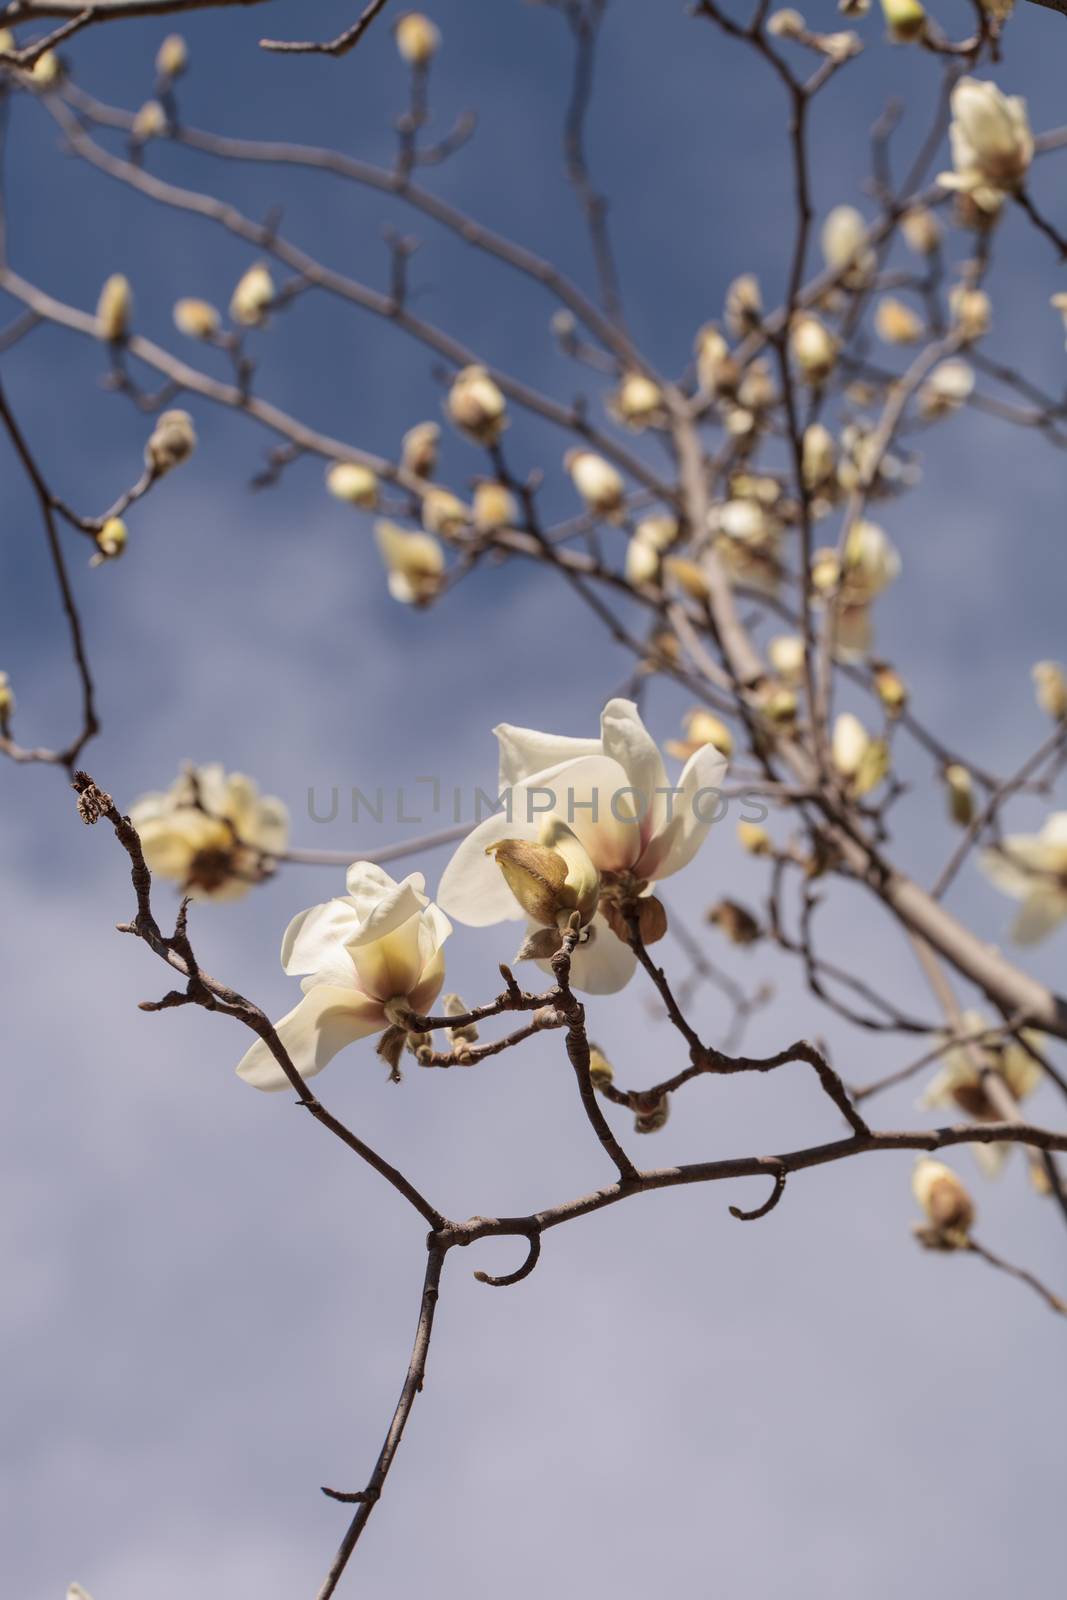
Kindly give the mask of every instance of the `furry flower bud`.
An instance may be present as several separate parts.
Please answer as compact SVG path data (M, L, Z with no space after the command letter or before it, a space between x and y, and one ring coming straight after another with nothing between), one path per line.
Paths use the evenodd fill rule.
M625 501L625 484L617 469L602 457L586 449L572 449L564 456L564 465L575 487L591 511L610 520L618 520L623 512Z
M895 42L906 42L919 38L925 26L926 16L924 7L916 0L882 0L882 7L890 37Z
M514 497L505 485L492 481L483 481L476 486L473 497L472 506L474 527L480 532L490 532L516 522L518 509Z
M401 444L401 466L406 472L421 478L431 478L437 466L440 434L440 427L436 422L426 421L415 425L404 434Z
M973 1224L975 1217L974 1203L966 1187L954 1171L942 1162L924 1157L917 1162L912 1179L913 1194L931 1224L937 1229L966 1233Z
M471 365L461 370L453 381L446 404L449 417L458 429L474 442L487 445L494 443L507 425L506 401L502 392L483 366Z
M230 315L234 322L247 327L259 327L265 323L268 310L275 297L275 288L270 272L264 264L258 263L249 268L239 280L232 294L230 305Z
M440 590L445 564L443 550L429 534L404 530L391 522L382 520L375 524L375 537L386 571L390 595L401 603L419 606L429 603Z
M1036 699L1040 708L1054 720L1060 722L1067 720L1067 675L1059 663L1051 661L1040 661L1033 666L1032 673Z
M161 476L189 458L195 448L197 439L192 417L185 410L175 409L161 413L145 448L145 462L157 476Z
M372 509L377 505L379 487L377 475L367 466L352 462L336 462L327 469L325 480L328 491L336 498L349 504L365 509Z
M220 313L214 306L205 300L194 298L182 298L177 301L173 309L173 320L178 331L189 337L205 340L213 338L217 335L221 321Z
M133 306L133 298L130 284L125 275L117 273L108 277L104 284L99 297L96 314L97 337L107 342L117 343L127 336Z
M395 38L398 51L402 59L411 67L424 68L428 66L441 46L441 35L439 29L429 18L419 12L409 12L399 18L395 28Z
M163 39L156 56L156 70L160 77L171 80L178 77L185 71L188 64L188 48L185 40L180 34L171 34Z

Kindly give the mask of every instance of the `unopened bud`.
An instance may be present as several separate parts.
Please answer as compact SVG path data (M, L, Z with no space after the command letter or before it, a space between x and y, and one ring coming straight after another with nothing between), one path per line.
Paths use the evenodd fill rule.
M783 8L771 14L766 25L767 31L777 38L796 39L804 33L806 25L803 15L793 8Z
M918 397L920 413L927 419L934 419L948 414L956 410L970 397L975 385L975 376L972 368L963 360L949 359L939 364L921 387Z
M124 553L128 539L128 530L124 521L117 517L109 517L96 535L97 550L90 562L90 566L96 566L108 560L116 559Z
M883 13L888 27L890 38L895 42L907 42L918 38L925 28L926 14L924 8L917 0L881 0Z
M539 842L517 839L505 839L488 846L485 852L495 860L515 898L528 916L543 927L558 928L577 910L584 925L595 914L600 892L600 875L572 830L559 820L551 820L542 827Z
M990 298L983 290L958 285L950 292L949 303L955 327L966 342L971 342L981 338L989 331L991 325L992 309Z
M221 319L218 310L211 304L205 300L193 298L183 298L176 302L173 311L173 319L177 330L189 337L206 340L215 337L219 330Z
M440 426L435 422L429 421L417 424L404 434L401 444L401 466L407 472L422 479L432 477L437 465L440 434Z
M590 1077L595 1087L599 1088L610 1087L614 1079L614 1073L610 1063L600 1048L594 1044L590 1043L589 1052L590 1056L589 1065Z
M804 485L810 491L827 482L833 475L835 463L835 447L833 437L828 429L822 423L813 423L805 429L802 444L802 469Z
M874 668L873 678L875 689L884 708L891 717L899 716L907 706L908 690L902 678L891 666L880 664Z
M5 671L0 671L0 728L6 729L7 723L15 708L15 695L10 685L9 674Z
M230 314L234 322L246 327L259 327L265 323L267 312L275 297L275 287L270 273L266 266L260 263L248 269L238 282L231 297Z
M470 521L470 512L461 500L447 489L431 488L426 491L421 500L421 521L426 532L449 538L459 535Z
M832 738L832 756L834 767L842 777L853 781L860 770L871 744L870 735L856 716L847 712L839 715L835 721Z
M918 207L906 213L901 222L902 233L907 244L915 253L925 255L933 253L940 245L941 231L938 221L932 212L925 207Z
M711 592L708 578L703 568L695 562L683 557L669 556L664 559L664 569L686 595L699 602L708 600Z
M816 594L823 595L831 593L837 588L840 582L841 572L840 564L836 550L829 547L822 547L813 552L811 571L811 585Z
M699 330L695 342L698 381L702 390L711 395L734 392L739 377L736 364L730 355L729 345L716 324L709 323Z
M47 50L39 57L32 67L30 75L33 82L37 87L45 89L52 87L57 83L62 73L62 66L59 58L53 50Z
M635 1093L630 1096L631 1106L635 1113L634 1133L649 1134L660 1130L668 1120L670 1109L670 1097L666 1093L655 1098Z
M517 507L514 497L504 485L496 482L484 481L476 486L473 497L472 506L474 527L480 532L489 532L506 527L517 520Z
M453 1046L462 1042L469 1044L475 1043L479 1037L476 1023L469 1022L448 1029L449 1039ZM448 993L442 997L441 1005L444 1016L455 1017L465 1015L468 1009L458 994Z
M950 763L944 770L944 780L946 785L949 815L952 821L962 827L967 827L973 822L975 814L975 795L972 777L968 769L959 763Z
M126 337L132 312L133 298L129 281L124 274L113 274L105 281L99 297L96 314L97 337L111 343L117 343Z
M625 484L617 469L602 457L588 450L572 449L564 456L564 464L578 492L591 510L610 520L618 520L625 509Z
M637 431L648 426L662 413L663 395L658 385L642 373L632 372L624 376L613 398L612 411L627 426Z
M661 556L655 545L636 534L628 542L625 564L625 577L629 583L640 586L657 582L659 577Z
M772 638L768 645L768 658L773 668L783 679L795 684L802 680L804 673L805 650L803 638L798 635L779 635Z
M494 443L507 425L506 402L503 393L484 367L473 364L461 370L453 380L447 399L446 406L449 417L458 429L475 442L486 445Z
M837 358L837 341L823 323L812 314L804 314L795 319L790 336L792 354L804 377L811 384L818 385L824 382L832 370Z
M440 590L445 565L443 552L437 542L426 533L410 532L384 520L375 524L375 535L381 557L386 567L389 592L398 602L419 606L429 603Z
M197 440L192 417L184 410L174 409L161 413L145 448L145 462L158 477L187 460L195 448Z
M758 280L754 274L746 273L735 278L728 287L725 302L725 318L730 332L736 337L741 337L759 327L763 308L761 291Z
M737 825L737 838L742 848L752 855L761 857L773 854L773 842L767 830L760 824L742 820Z
M912 1179L913 1194L933 1227L939 1230L957 1231L965 1234L973 1224L975 1217L974 1203L966 1187L954 1171L943 1163L924 1157L917 1162Z
M665 747L669 753L682 760L687 760L698 751L708 745L712 745L723 755L731 757L734 747L734 738L730 729L719 717L701 707L688 712L683 721L685 736L683 741L668 741Z
M336 498L349 504L366 509L373 509L377 504L379 484L376 474L368 466L351 462L336 462L328 468L325 477L327 490Z
M1032 673L1036 699L1040 709L1056 721L1067 721L1067 676L1062 665L1053 661L1040 661L1033 666Z
M432 21L421 13L409 12L398 19L395 29L395 38L399 54L406 63L414 67L426 68L440 49L441 37L439 29Z
M707 911L707 921L718 928L732 943L742 946L748 946L758 941L762 935L762 931L755 917L744 907L738 903L728 899L723 899Z
M143 104L135 115L131 127L131 135L136 142L143 143L152 138L162 136L167 130L167 118L163 106L156 100L149 100Z
M161 78L175 79L184 72L188 63L188 50L185 39L180 34L172 34L165 37L159 48L156 58L156 69Z
M917 342L922 336L924 329L923 320L915 310L896 298L885 296L879 301L875 314L875 326L877 334L884 342L892 344L908 344Z

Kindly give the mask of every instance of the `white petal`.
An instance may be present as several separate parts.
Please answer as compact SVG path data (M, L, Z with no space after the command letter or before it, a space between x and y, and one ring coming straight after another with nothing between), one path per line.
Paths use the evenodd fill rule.
M1031 945L1041 941L1067 918L1067 894L1059 890L1042 888L1025 900L1012 927L1011 936L1014 942L1023 945Z
M508 724L499 724L493 731L498 741L500 761L498 789L503 790L547 769L580 756L600 753L600 739L587 739L552 735Z
M413 873L397 884L377 865L365 862L356 862L348 869L347 880L349 898L355 907L359 924L358 930L346 942L351 947L372 942L390 934L419 913L427 901L423 892L425 881L422 873Z
M654 875L659 878L670 876L689 864L703 843L718 809L715 794L701 791L720 791L728 768L726 758L710 743L694 753L685 764L679 782L680 794L675 797L672 830L665 858Z
M420 917L416 914L381 938L370 940L361 939L349 945L349 951L356 970L359 987L365 993L383 1002L407 996L418 984L424 966L419 943Z
M290 974L317 973L328 963L335 961L339 949L359 931L359 920L352 902L344 898L335 898L323 904L314 906L296 915L287 927L282 943L281 958L283 969Z
M578 991L591 994L606 994L618 992L629 982L636 968L636 957L630 946L617 938L601 915L597 914L590 926L592 937L575 948L571 963L571 985ZM537 966L551 974L550 963L538 961Z
M537 829L529 826L523 827L517 818L512 821L503 813L495 813L474 828L460 844L448 864L438 887L437 902L444 911L459 921L474 927L485 927L502 921L517 920L523 916L522 910L508 886L500 869L486 851L488 847L507 838L535 838Z
M636 809L642 820L642 836L645 841L665 823L667 815L667 797L659 792L667 788L667 774L658 748L645 728L635 702L617 698L608 702L601 714L603 753L618 762L627 774L627 780L639 793Z
M297 1071L306 1079L320 1072L338 1052L351 1042L382 1030L386 1024L381 1009L353 991L321 985L311 989L295 1008L274 1026ZM279 1090L290 1087L288 1079L263 1040L257 1039L236 1068L238 1075L253 1086L265 1090Z

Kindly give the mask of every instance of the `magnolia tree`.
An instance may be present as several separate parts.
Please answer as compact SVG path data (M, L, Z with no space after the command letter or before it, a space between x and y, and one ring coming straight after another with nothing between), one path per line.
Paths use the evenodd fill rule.
M454 1250L488 1238L515 1238L523 1256L493 1287L517 1285L533 1271L551 1229L666 1187L761 1176L768 1192L738 1220L766 1218L806 1168L834 1163L845 1186L853 1163L885 1150L915 1151L912 1211L919 1246L987 1262L1064 1315L1067 1305L1028 1269L1026 1237L1007 1260L987 1248L975 1218L998 1204L958 1172L959 1147L974 1147L981 1183L1017 1144L1029 1167L1034 1205L1067 1214L1066 1133L1026 1110L1036 1090L1051 1119L1066 1088L1067 1000L1030 975L1026 954L1067 919L1067 815L1054 796L1067 755L1067 674L1054 660L1033 663L1034 750L1014 772L992 772L923 719L921 687L879 647L879 597L907 580L878 505L923 494L919 468L950 417L961 428L976 410L1067 445L1067 406L982 349L995 315L988 277L1003 235L1036 228L1048 256L1049 338L1067 304L1053 271L1067 244L1033 196L1033 172L1067 145L1067 130L1033 129L1021 85L999 66L1012 3L978 0L966 35L951 37L917 0L841 1L841 29L816 32L795 9L732 12L699 0L689 26L760 58L779 102L795 197L774 285L743 272L704 326L674 331L692 353L660 372L634 340L621 305L606 208L585 158L585 127L604 0L544 0L574 37L574 77L563 146L590 252L592 290L435 192L430 169L456 156L473 131L470 117L431 140L429 92L443 38L433 19L373 0L340 38L262 40L264 50L334 55L346 95L358 86L364 33L391 28L409 87L391 166L303 144L260 143L191 127L182 116L182 81L195 67L183 38L161 26L152 97L120 106L95 99L78 75L80 33L211 5L213 0L15 0L1 8L3 95L54 125L62 150L123 186L131 208L148 202L225 230L247 247L247 268L212 300L179 298L167 347L140 334L132 283L120 272L68 304L0 260L7 350L49 325L102 348L108 388L145 415L144 470L99 514L54 493L55 440L28 438L10 392L0 393L0 418L36 500L81 688L80 719L63 749L40 748L17 712L18 661L0 679L0 747L11 762L51 764L75 791L77 813L128 856L134 913L123 929L154 951L174 985L144 1010L197 1006L238 1019L251 1038L235 1069L250 1089L285 1093L405 1198L426 1226L422 1292L407 1372L377 1460L358 1489L325 1491L353 1509L318 1596L334 1593L382 1490L424 1378L443 1269ZM632 679L581 737L505 724L497 728L500 795L480 819L405 848L455 844L432 899L421 868L395 880L375 857L350 862L334 896L311 906L297 871L335 858L291 843L287 807L223 765L186 763L159 793L113 797L91 749L103 718L78 601L92 569L119 563L149 496L166 495L170 474L195 472L197 437L221 406L268 434L267 485L303 456L320 460L328 493L370 524L365 569L382 569L381 602L430 611L475 568L539 563L633 659ZM530 1215L454 1218L332 1112L309 1084L320 1071L469 1068L549 1032L574 1071L574 1114L590 1125L589 1192L550 1196ZM222 158L236 175L258 162L381 192L464 241L501 280L530 279L554 305L550 331L585 392L564 400L497 366L467 330L446 330L410 304L407 238L390 234L391 276L383 289L346 274L236 204L156 175L168 144ZM415 414L388 458L318 430L270 399L270 336L296 300L311 293L384 319L437 358L438 414ZM815 206L807 136L823 89L868 52L893 46L938 57L944 76L909 171L894 173L892 110L875 125L867 206ZM662 1168L629 1140L681 1115L695 1080L788 1067L807 1069L825 1098L825 1143ZM753 998L733 988L730 1026L711 1038L693 1020L694 974L724 984L716 963L728 942L785 951L833 1020L845 1072L760 995L781 1036L773 1055L739 1054ZM278 1021L200 965L217 903L251 895L276 873L291 885L292 921L278 933L295 1003ZM918 958L930 992L921 1015L897 1004L855 947L851 966L826 957L815 934L815 907L846 883ZM767 874L761 905L719 900L701 937L674 924L661 886L686 876L702 848L756 856ZM647 987L665 1016L670 1067L658 1077L596 1048L597 1017L630 985ZM907 760L949 815L958 841L932 884L908 875L893 837ZM500 969L465 999L448 990L448 953L467 927L498 928ZM1003 928L970 927L944 908L950 884L977 869L1005 895ZM915 1077L926 1086L913 1126L887 1131L875 1115L878 1093ZM682 727L646 727L647 689L659 679L681 686L693 706ZM900 1065L866 1082L846 1052L873 1032L900 1041ZM438 449L449 430L469 446L462 475L442 482ZM1013 802L1039 795L1049 810L1036 834L1013 826ZM546 455L526 439L532 424L556 430L559 446ZM177 921L165 920L158 880L181 891ZM682 937L684 972L664 952L668 930Z

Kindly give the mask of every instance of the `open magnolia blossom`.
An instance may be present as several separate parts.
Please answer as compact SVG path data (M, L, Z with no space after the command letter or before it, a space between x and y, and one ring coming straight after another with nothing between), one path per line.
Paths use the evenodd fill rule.
M146 794L131 807L130 818L139 836L147 865L153 874L177 881L183 894L195 899L232 900L239 898L264 877L265 859L286 850L289 821L287 809L277 797L261 796L253 780L241 774L227 774L218 763L188 768L166 792Z
M1012 940L1022 945L1037 944L1067 918L1067 812L1056 812L1049 816L1038 834L1006 836L999 847L985 851L980 858L982 869L993 884L1005 894L1023 902L1011 931Z
M945 1052L941 1067L927 1085L919 1103L922 1109L960 1111L975 1121L1002 1121L1003 1113L986 1090L983 1075L987 1070L998 1073L1015 1101L1022 1102L1039 1088L1043 1076L1040 1062L1027 1046L1038 1052L1043 1044L1043 1035L1033 1030L1023 1030L1018 1038L1011 1037L991 1043L957 1044ZM1012 1147L1006 1141L993 1144L976 1144L973 1148L978 1165L990 1178L997 1175ZM960 1025L965 1035L974 1036L988 1028L992 1033L992 1024L979 1012L968 1010L961 1014Z
M966 193L981 210L995 213L1002 203L1004 194L1016 191L1021 185L1035 153L1025 100L1019 96L1006 96L994 83L963 76L950 96L953 119L949 130L954 172L938 174L940 186Z
M546 827L557 851L569 835L599 876L599 902L593 915L588 899L573 906L582 912L584 936L574 952L571 977L575 987L594 994L621 990L633 973L636 957L626 941L621 905L639 902L644 937L650 940L662 915L649 895L650 885L683 869L697 853L718 810L718 791L726 770L726 758L710 744L700 747L686 762L677 785L669 784L662 759L633 702L615 698L604 708L598 740L556 736L506 724L494 729L500 748L500 786L504 809L479 824L457 849L441 880L438 898L443 908L455 919L477 927L526 917L534 927L543 926L517 896L495 857L505 842L544 846ZM566 886L579 893L589 889L575 850Z
M347 870L347 894L297 914L285 932L281 953L282 967L291 975L302 974L303 1000L275 1025L278 1036L303 1079L317 1074L350 1042L398 1027L405 1011L423 1012L437 999L444 981L443 943L452 930L449 921L425 895L423 874L413 873L397 884L380 866L358 861ZM290 1083L264 1040L257 1039L237 1067L238 1076L261 1090L281 1090Z

